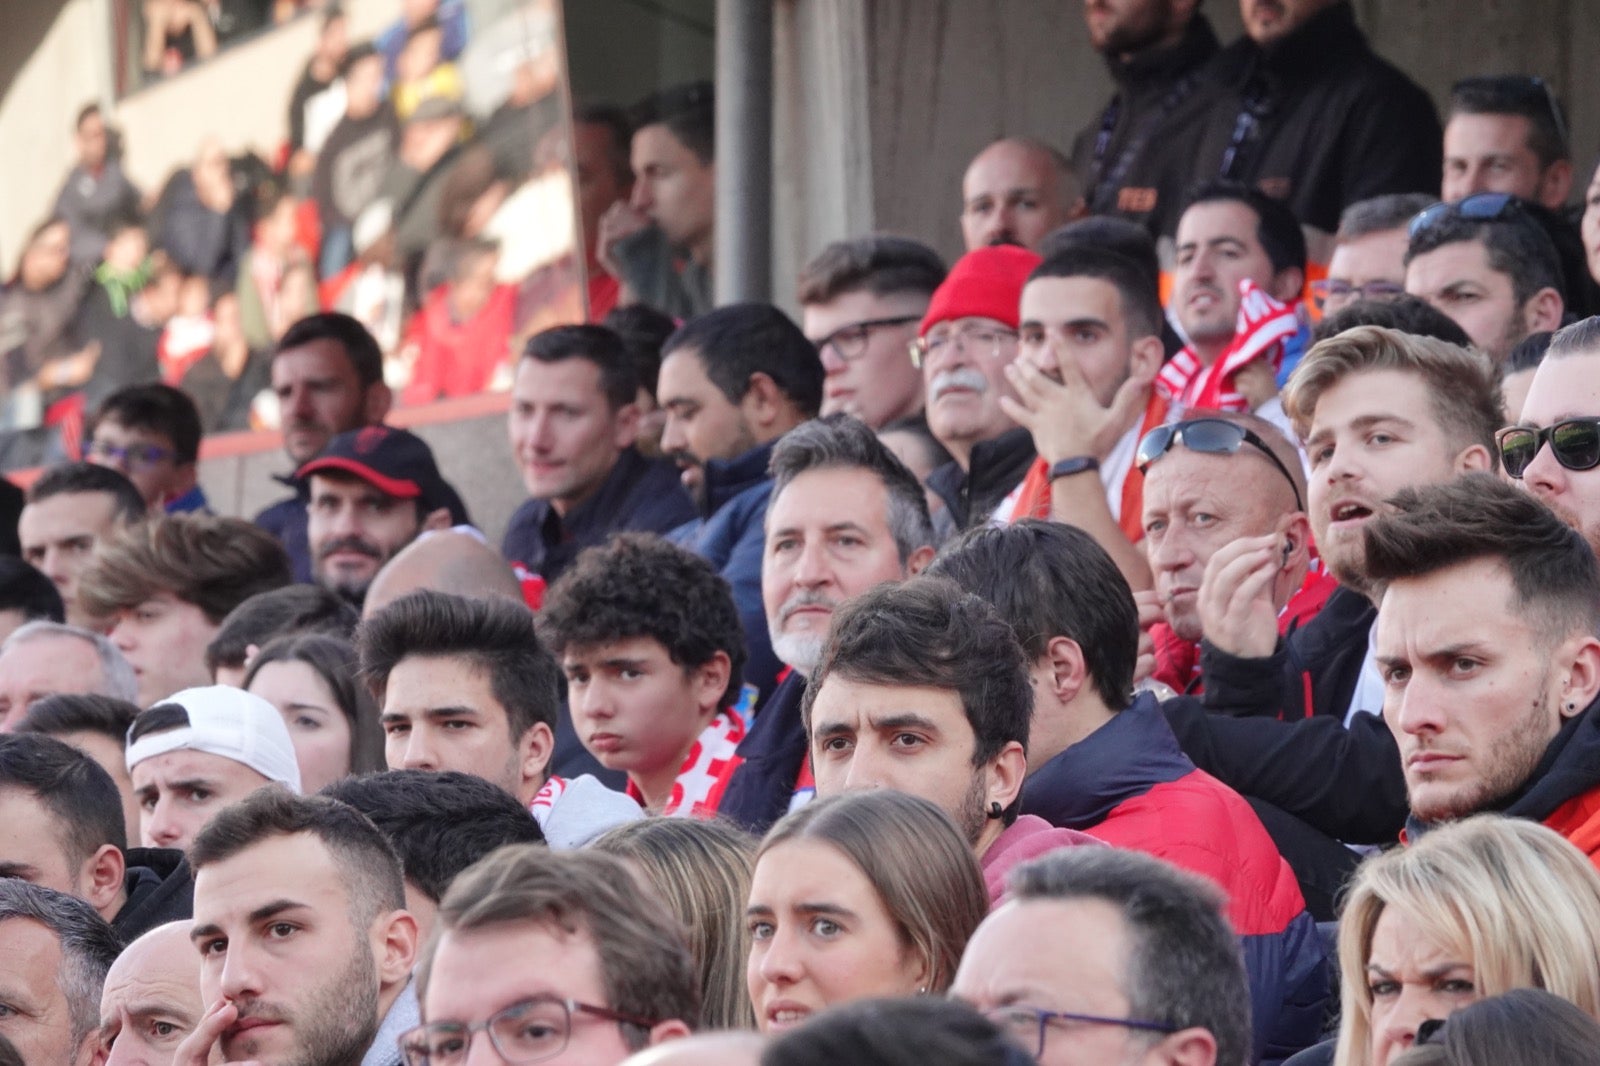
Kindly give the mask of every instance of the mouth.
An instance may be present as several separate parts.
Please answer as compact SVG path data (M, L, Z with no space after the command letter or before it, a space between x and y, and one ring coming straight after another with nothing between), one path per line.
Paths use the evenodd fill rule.
M1371 507L1359 501L1350 500L1336 503L1330 507L1329 515L1331 520L1336 523L1361 522L1373 516L1374 512Z
M1407 757L1406 762L1407 770L1419 773L1427 773L1440 770L1449 765L1461 761L1465 757L1434 751L1418 751Z
M237 1021L224 1032L225 1039L236 1039L246 1034L255 1032L279 1025L278 1021L257 1017L247 1017Z
M796 1005L777 1005L767 1010L766 1015L769 1032L775 1032L791 1028L807 1020L812 1014L812 1009Z
M590 736L588 743L592 749L608 753L618 751L622 746L622 739L619 735L607 733L597 733Z
M1191 310L1202 311L1210 310L1221 303L1221 293L1212 289L1202 289L1190 295L1185 305Z

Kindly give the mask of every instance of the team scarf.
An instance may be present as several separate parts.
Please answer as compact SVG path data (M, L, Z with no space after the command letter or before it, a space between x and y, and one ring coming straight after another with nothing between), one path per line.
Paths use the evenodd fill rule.
M1158 386L1181 410L1204 409L1231 411L1249 411L1250 403L1234 387L1234 376L1241 368L1258 359L1268 359L1275 371L1281 366L1286 341L1299 332L1299 317L1294 303L1283 304L1247 279L1239 283L1240 300L1233 342L1210 367L1205 366L1191 346L1185 347L1167 362L1158 376Z
M659 812L661 816L709 819L716 814L716 803L712 793L721 791L717 787L734 758L736 750L746 733L744 722L739 716L725 709L719 712L701 733L689 750L677 776L670 796ZM630 778L626 790L627 794L645 808L645 798Z

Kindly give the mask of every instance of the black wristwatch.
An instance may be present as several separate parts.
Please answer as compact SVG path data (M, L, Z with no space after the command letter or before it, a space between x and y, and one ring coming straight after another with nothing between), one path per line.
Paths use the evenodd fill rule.
M1061 478L1099 469L1100 464L1098 459L1093 456L1078 456L1061 460L1053 464L1049 469L1049 481L1054 481Z

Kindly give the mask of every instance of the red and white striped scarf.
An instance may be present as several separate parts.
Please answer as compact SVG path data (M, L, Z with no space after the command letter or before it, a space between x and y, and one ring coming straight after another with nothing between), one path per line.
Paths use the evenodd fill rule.
M1240 300L1233 342L1210 367L1205 366L1192 347L1185 347L1167 362L1158 376L1158 386L1165 395L1183 410L1204 409L1231 411L1249 411L1249 401L1233 387L1233 377L1237 371L1258 358L1267 358L1276 370L1282 361L1284 342L1299 331L1299 321L1294 303L1283 304L1247 279L1239 283Z
M710 801L713 793L745 735L746 729L741 717L724 709L706 726L689 750L677 776L670 796L659 813L664 816L710 818L715 815L715 803ZM642 794L630 779L625 792L643 806L647 805Z

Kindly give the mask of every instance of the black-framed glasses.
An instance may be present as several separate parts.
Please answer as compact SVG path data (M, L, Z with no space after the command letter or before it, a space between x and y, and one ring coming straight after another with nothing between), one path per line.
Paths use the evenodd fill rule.
M1325 309L1330 302L1342 303L1364 300L1393 301L1406 294L1402 283L1381 279L1374 279L1357 286L1343 280L1330 278L1314 281L1311 286L1313 302L1319 310Z
M1501 460L1507 474L1512 478L1520 479L1544 445L1548 442L1554 457L1563 468L1571 470L1588 470L1600 465L1600 417L1584 417L1564 420L1542 428L1513 426L1500 429L1495 436Z
M1159 426L1149 431L1139 443L1135 460L1141 472L1145 472L1149 465L1179 443L1193 451L1205 454L1234 455L1246 442L1264 454L1290 483L1298 510L1304 510L1304 504L1296 478L1261 436L1243 426L1217 418L1201 418Z
M847 362L857 359L864 353L872 331L876 329L904 325L921 321L921 315L903 315L862 321L840 327L814 344L819 356L830 344L841 358Z
M86 458L104 465L123 466L134 468L150 467L175 456L175 451L157 445L141 444L118 446L92 440L86 450Z
M1549 82L1536 75L1509 74L1505 75L1481 75L1461 79L1452 86L1451 96L1482 94L1503 100L1509 97L1536 108L1541 107L1545 109L1563 150L1569 149L1569 133L1564 113Z
M657 1023L578 1001L550 996L537 996L511 1005L479 1023L440 1022L427 1024L400 1035L398 1042L405 1066L458 1066L467 1060L473 1038L480 1031L486 1032L499 1057L510 1066L522 1066L552 1058L566 1049L575 1015L582 1014L606 1021L649 1029Z
M1042 1057L1049 1025L1071 1023L1090 1025L1111 1025L1138 1031L1160 1034L1168 1034L1178 1031L1178 1027L1160 1022L1055 1011L1024 1005L1010 1005L985 1011L985 1016L1015 1042L1032 1053L1036 1059Z
M986 351L991 357L998 358L1003 344L1008 341L1015 342L1018 337L1017 331L1001 327L981 326L972 326L919 337L910 344L910 353L913 365L918 368L957 347L967 350Z

